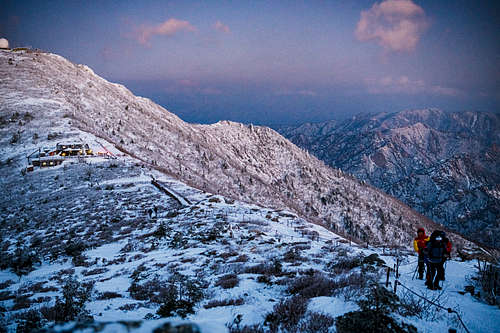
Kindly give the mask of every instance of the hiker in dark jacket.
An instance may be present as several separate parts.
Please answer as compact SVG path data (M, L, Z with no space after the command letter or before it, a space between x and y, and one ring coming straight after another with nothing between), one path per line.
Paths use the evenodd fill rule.
M444 279L444 268L445 256L448 254L447 249L447 244L444 235L443 231L435 230L431 235L429 241L427 241L424 251L425 258L428 265L428 271L426 284L428 289L435 290L439 290L443 289L439 286L439 281Z

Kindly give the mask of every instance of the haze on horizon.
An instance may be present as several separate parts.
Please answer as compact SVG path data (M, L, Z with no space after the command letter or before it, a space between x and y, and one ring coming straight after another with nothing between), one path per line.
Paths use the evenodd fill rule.
M124 84L136 94L150 98L189 122L209 123L224 119L261 124L288 124L344 118L357 113L435 107L448 111L476 110L497 112L500 104L500 55L498 5L496 1L414 1L408 0L360 1L260 1L242 2L220 1L23 1L8 0L0 2L0 38L8 39L10 47L29 46L59 54L76 63L83 63L108 80Z

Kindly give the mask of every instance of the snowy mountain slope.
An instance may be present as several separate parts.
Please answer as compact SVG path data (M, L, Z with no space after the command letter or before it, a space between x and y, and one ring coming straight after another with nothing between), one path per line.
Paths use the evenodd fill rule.
M15 112L29 112L35 118L53 118L67 122L117 145L119 149L194 187L248 202L292 210L303 217L363 242L374 244L391 244L409 246L416 227L422 225L429 229L437 228L435 224L394 199L377 190L362 183L338 170L329 168L320 161L294 145L269 128L250 126L228 122L221 122L211 125L190 125L149 100L134 96L123 86L110 83L96 75L87 66L75 65L57 55L40 53L1 51L0 57L2 108L2 117L6 119ZM20 144L32 139L20 133ZM463 244L459 237L454 239L456 244ZM5 134L6 140L16 133Z
M342 169L396 197L426 216L450 228L490 245L498 246L498 237L500 214L500 203L498 194L500 181L499 167L500 121L498 114L482 112L462 112L448 113L434 109L404 111L390 114L360 115L343 122L336 121L314 124L307 124L297 127L283 127L278 130L297 145L308 150L329 165Z
M56 327L54 331L64 330L117 332L126 331L149 332L167 322L173 325L194 324L204 333L227 331L227 325L241 318L240 324L271 329L263 324L270 313L304 283L313 285L320 283L317 288L307 292L298 290L305 295L306 312L302 315L301 324L304 330L321 318L326 320L360 309L356 302L373 282L384 279L382 267L371 256L377 252L390 268L397 257L403 261L401 282L433 300L439 295L425 290L421 281L411 280L416 258L404 251L359 248L324 228L306 221L289 212L265 208L232 200L197 190L147 167L139 160L121 154L109 143L73 128L63 119L53 119L52 128L67 141L93 142L96 147L102 144L117 155L118 159L88 158L82 161L71 157L63 165L21 174L23 164L14 165L31 145L51 146L55 141L41 136L33 143L3 146L2 155L13 161L1 164L2 188L9 189L8 196L0 201L2 265L0 273L0 323L11 333L19 326L32 331L34 323L51 327L55 304L63 299L71 283L82 287L92 285L78 318L92 317L95 321L90 328L77 330L72 323ZM438 298L440 304L460 311L467 326L474 332L490 332L500 319L498 309L479 302L468 294L458 294L468 284L466 277L476 271L472 263L452 260L448 264L448 277L443 286L446 293ZM177 294L184 288L200 293L190 314L183 320L179 309L163 320L157 313L164 303L162 295L172 283ZM395 315L398 320L411 323L422 332L446 331L450 327L461 329L454 316L430 310L414 316ZM192 203L185 208L161 192L150 183L152 178ZM38 119L34 118L23 134L31 136L42 129ZM149 217L147 211L155 206L159 208L157 216ZM403 298L408 297L400 287L398 294ZM26 263L26 256L31 256L32 265ZM182 296L190 300L189 291ZM16 121L6 126L19 126Z
M11 195L11 202L2 202L2 211L19 218L2 220L2 259L14 256L20 247L23 253L37 253L33 268L18 276L10 269L0 271L0 308L3 314L0 320L9 333L16 331L16 326L37 323L50 326L55 304L62 298L70 282L83 286L92 285L79 318L91 317L97 322L87 325L98 328L73 330L77 332L102 331L102 324L107 328L103 332L149 332L167 322L195 324L204 333L227 331L226 326L241 318L240 324L261 327L270 313L298 290L306 296L306 310L301 319L304 330L320 318L333 318L358 309L357 301L372 283L384 279L375 252L391 267L397 256L403 262L401 282L442 305L459 311L471 332L491 332L500 319L499 309L479 302L468 294L459 294L468 283L466 277L475 273L473 263L450 260L444 295L427 291L421 281L411 280L416 258L406 252L365 249L349 245L344 239L317 225L309 223L289 212L268 209L197 191L153 170L148 170L132 158L124 156L114 160L97 160L38 170L25 177L16 172L3 179L2 186L17 189ZM445 331L450 327L461 329L454 316L442 311L427 310L414 316L396 316L400 321L409 322L423 332ZM171 283L176 287L175 292L187 299L193 296L182 288L198 293L192 311L183 322L180 310L163 319L157 314L164 302L163 295ZM151 176L192 202L190 207L181 207L150 184ZM158 215L151 218L146 214L146 208L159 206ZM33 209L50 212L52 216L41 216L31 213ZM303 284L319 286L309 291L300 291ZM89 134L73 132L77 137L91 139ZM409 301L407 294L401 288L397 294ZM93 182L82 178L89 169ZM74 329L71 323L54 330ZM36 320L38 312L48 319ZM84 196L90 205L82 205ZM132 323L125 329L126 320ZM24 219L21 212L28 212ZM21 179L24 186L17 185Z

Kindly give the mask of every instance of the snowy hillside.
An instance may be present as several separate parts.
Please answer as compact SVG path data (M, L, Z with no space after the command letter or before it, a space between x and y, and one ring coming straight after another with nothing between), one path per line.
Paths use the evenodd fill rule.
M309 151L329 165L342 169L394 196L431 219L472 238L492 246L498 246L499 221L500 217L499 172L500 118L498 114L485 112L445 112L435 109L425 109L357 116L342 122L335 121L291 127L283 127L278 130L297 145Z
M43 53L0 51L0 75L2 79L2 118L6 119L16 112L23 114L29 112L31 117L66 123L105 139L145 163L194 187L243 201L291 211L308 220L317 223L362 243L410 246L413 235L418 226L434 229L436 225L398 201L340 171L326 166L322 162L297 147L269 128L225 122L209 125L193 125L186 123L148 99L136 97L123 86L110 83L96 75L88 67L74 64L57 55ZM4 144L24 128L2 128ZM24 145L33 139L25 132L20 132L17 144ZM457 236L453 242L462 245L462 240Z
M59 320L95 320L84 324L61 324L50 331L72 330L79 332L148 332L163 325L182 326L205 333L226 331L230 327L233 332L249 332L272 331L279 327L284 332L331 332L335 318L352 311L360 311L362 296L374 290L373 283L385 281L385 265L392 267L397 258L402 261L400 282L430 299L459 312L471 332L491 332L500 319L500 312L467 294L460 294L476 271L472 263L452 260L448 264L448 274L443 293L426 291L421 280L412 280L416 258L405 251L390 249L365 249L350 245L348 241L321 227L307 222L292 213L243 203L196 190L148 168L133 158L121 156L116 159L89 158L83 162L69 160L61 166L36 170L23 176L17 167L2 165L2 188L10 188L8 200L2 201L2 270L0 274L0 304L2 325L9 331L28 332ZM400 325L413 325L421 332L445 331L449 326L463 331L455 315L434 309L399 287L398 310L390 315ZM83 140L87 142L98 140L91 135L61 126L57 130L67 134L66 140ZM150 184L153 179L190 205L183 206ZM73 295L74 306L68 306L65 295ZM150 217L147 210L155 207L160 209ZM101 140L112 152L117 153L109 144ZM391 288L395 277L391 272Z
M493 332L499 323L500 311L463 291L477 272L473 262L449 260L443 292L426 290L422 281L412 279L416 258L408 251L391 245L408 245L416 224L432 225L400 203L319 162L269 129L224 122L208 126L187 124L150 101L135 97L124 88L104 81L82 66L76 66L54 54L0 51L0 183L4 193L0 202L0 332L32 332L41 327L48 332L150 332L163 326L163 331L240 332L320 332L347 331L354 315L366 318L355 322L412 332L440 332L452 328L465 332L455 313L439 310L399 286L395 295L391 293L396 278L391 272L389 289L379 287L386 281L386 269L400 261L401 284L434 302L457 313L471 332ZM26 156L34 151L53 148L59 142L87 142L94 151L106 150L111 156L66 157L62 165L26 171ZM328 218L326 227L343 231L367 230L367 240L383 247L361 247L317 224ZM458 244L469 250L472 244L455 238ZM377 224L383 223L387 235L378 230Z

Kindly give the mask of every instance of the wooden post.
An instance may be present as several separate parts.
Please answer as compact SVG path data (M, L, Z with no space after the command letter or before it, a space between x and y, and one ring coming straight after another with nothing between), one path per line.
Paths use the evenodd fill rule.
M387 267L386 282L386 288L388 288L389 284L389 280L390 272L391 268L389 267Z
M396 279L400 278L399 277L399 258L397 258L396 265Z
M396 295L397 289L398 280L396 279L394 283L394 292Z

